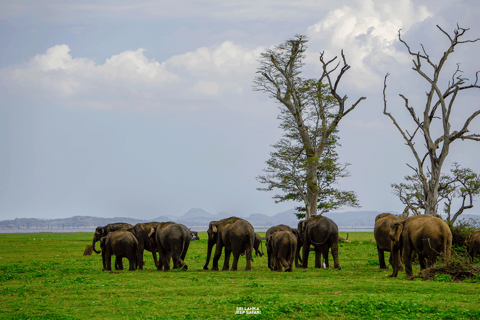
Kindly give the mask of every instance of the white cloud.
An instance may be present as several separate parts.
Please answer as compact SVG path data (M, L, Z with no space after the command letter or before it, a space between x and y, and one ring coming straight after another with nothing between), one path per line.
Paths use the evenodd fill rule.
M141 101L155 108L166 108L165 103L170 102L201 99L207 97L233 94L237 96L249 91L259 55L263 50L262 46L251 50L226 40L222 44L210 48L202 47L194 51L172 57L166 61L160 62L147 58L144 53L146 49L128 50L112 56L102 64L97 64L92 59L71 57L69 45L63 44L49 48L45 53L36 55L25 63L6 68L0 69L0 78L9 85L7 90L30 98L53 99L77 99L77 101L67 101L72 105L78 106L83 103L85 107L100 109L113 109L112 104L105 102L116 100L120 95L127 100ZM124 103L114 103L116 107L138 110L134 102L130 108Z
M348 63L352 65L352 70L348 72L356 78L350 84L364 91L372 87L372 83L378 83L392 66L392 62L408 63L410 60L404 51L396 52L394 45L398 40L398 32L401 28L403 34L416 23L424 20L432 15L425 6L415 6L411 0L402 0L394 2L379 3L372 0L358 0L354 6L344 6L331 12L323 19L307 29L307 34L311 40L311 47L325 52L325 57L329 59L340 54L340 50L344 50ZM318 54L311 53L308 60L318 64Z
M107 59L104 64L98 65L92 60L87 58L73 58L70 53L69 45L63 44L49 48L44 54L37 54L26 63L0 70L0 75L15 92L25 93L31 96L37 94L44 97L53 93L59 97L69 97L84 93L92 93L99 87L122 87L131 91L131 85L143 85L157 86L169 82L179 81L178 76L165 70L165 63L160 63L153 60L148 60L143 53L146 50L141 48L135 51L126 51Z
M191 73L207 75L213 73L222 76L227 76L233 73L243 73L255 70L258 57L265 47L258 47L252 50L247 49L230 41L225 41L220 46L212 48L202 47L197 49L196 51L174 56L167 61L167 64L175 67L184 69Z
M219 88L219 86L217 82L211 81L207 81L199 80L194 86L194 91L210 96L214 96L218 94Z

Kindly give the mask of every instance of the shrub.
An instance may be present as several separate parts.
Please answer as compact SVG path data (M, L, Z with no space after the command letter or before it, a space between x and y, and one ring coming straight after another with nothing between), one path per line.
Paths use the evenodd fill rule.
M471 218L469 219L460 219L457 223L453 224L449 222L448 224L452 233L452 247L461 247L465 246L465 240L468 235L476 231L480 227L480 223L476 220Z

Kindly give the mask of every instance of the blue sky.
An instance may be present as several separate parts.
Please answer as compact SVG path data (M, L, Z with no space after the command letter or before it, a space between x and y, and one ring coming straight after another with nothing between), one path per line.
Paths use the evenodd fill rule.
M295 207L295 203L275 204L269 193L257 191L260 186L255 177L262 173L272 145L281 137L277 117L279 106L265 94L251 91L259 53L298 34L306 34L310 39L304 74L309 77L319 77L318 51L333 59L343 48L351 68L340 89L352 103L362 96L368 97L340 125L340 161L350 163L351 177L342 180L340 188L357 192L363 210L402 211L404 207L393 194L390 186L412 172L406 165L415 161L390 120L383 113L382 87L385 74L390 72L388 92L389 109L405 127L414 128L398 94L403 93L420 109L424 100L425 85L411 69L411 60L397 38L398 29L414 50L420 50L420 42L436 60L447 46L446 37L435 28L436 23L451 34L456 25L469 28L468 39L480 38L480 10L474 1L314 1L229 1L199 1L83 1L79 4L50 1L0 1L0 220L21 217L58 218L79 215L136 217L148 219L163 215L178 216L196 206L212 213L224 211L243 216L253 213L272 215ZM480 173L480 144L468 141L454 143L444 168L445 173L455 161ZM476 70L480 70L478 59L480 42L459 49L451 56L447 74L459 61L465 76L473 79ZM470 92L460 98L452 126L460 126L468 115L479 109L478 92ZM480 120L476 119L470 126L471 131L480 131ZM480 214L479 205L468 212Z

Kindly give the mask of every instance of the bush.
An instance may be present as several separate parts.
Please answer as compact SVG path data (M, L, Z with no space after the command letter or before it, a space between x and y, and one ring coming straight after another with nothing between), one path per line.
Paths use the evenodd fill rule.
M420 278L424 280L432 280L440 282L459 281L469 280L474 282L480 275L480 267L474 265L470 263L470 260L466 252L459 252L452 250L450 260L446 264L442 257L439 257L439 261L435 264L421 271L418 275L412 276L412 279L416 278Z
M476 220L471 218L469 219L460 219L457 223L453 224L448 221L448 224L452 233L452 247L464 247L466 238L468 235L476 231L480 227L480 223Z

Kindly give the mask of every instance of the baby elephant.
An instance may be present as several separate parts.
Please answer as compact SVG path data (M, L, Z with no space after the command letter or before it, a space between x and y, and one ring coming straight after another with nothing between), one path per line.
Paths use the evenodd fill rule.
M125 230L118 230L108 233L108 235L100 239L100 244L102 251L103 271L111 271L111 256L114 255L116 256L115 266L116 270L120 270L124 268L121 261L124 256L129 260L129 271L135 271L137 267L136 256L138 246L138 242L133 234Z
M278 231L273 234L266 237L267 254L272 256L267 257L271 263L273 267L272 271L277 271L281 272L283 267L285 270L285 272L292 272L292 267L297 245L297 238L292 232L288 231Z
M471 259L471 260L473 264L475 254L480 254L480 231L477 231L467 236L466 241L466 243L467 251Z

